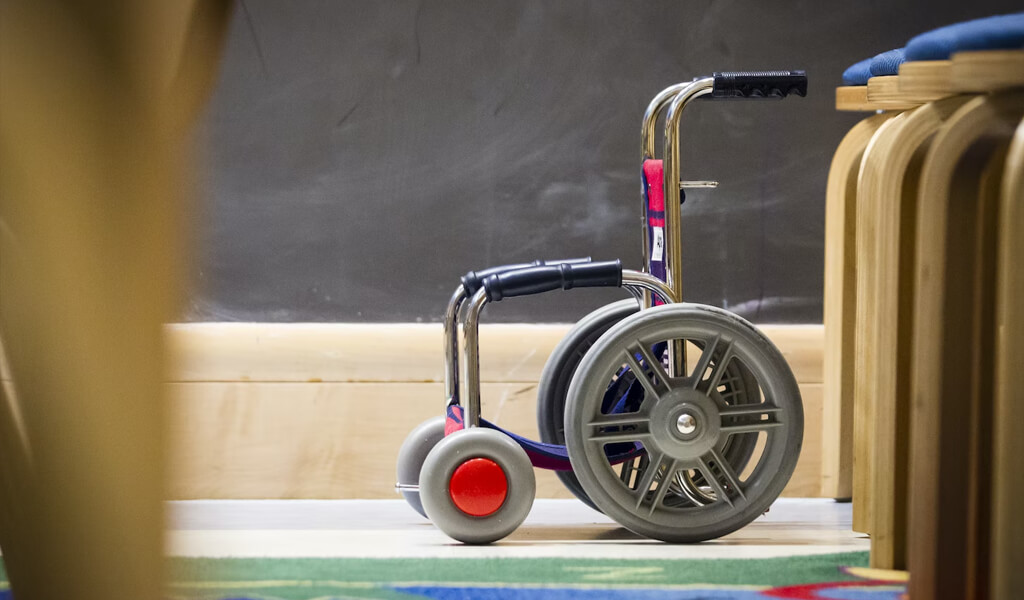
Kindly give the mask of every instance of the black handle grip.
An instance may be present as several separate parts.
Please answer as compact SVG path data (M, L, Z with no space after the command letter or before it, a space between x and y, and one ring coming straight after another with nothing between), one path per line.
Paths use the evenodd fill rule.
M583 264L591 262L591 257L586 257L582 258L553 260L536 260L530 263L525 263L505 265L488 268L476 271L469 271L460 279L467 296L471 296L480 289L483 281L487 278L491 276L522 269L547 265L568 264Z
M621 260L587 263L566 263L521 269L490 276L484 280L483 285L489 301L496 302L504 298L536 294L559 289L567 290L576 287L620 287L622 282L622 271Z
M715 72L711 98L722 98L780 99L793 94L803 97L807 94L807 79L805 71L796 70L794 71L730 72Z

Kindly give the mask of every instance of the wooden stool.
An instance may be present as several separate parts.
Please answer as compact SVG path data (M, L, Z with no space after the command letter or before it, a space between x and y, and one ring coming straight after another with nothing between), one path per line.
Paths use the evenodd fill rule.
M872 566L904 569L910 563L915 596L928 597L937 589L963 591L964 597L984 596L988 583L990 511L982 500L993 485L1004 515L1020 496L1020 480L1005 461L995 468L988 441L993 432L993 409L1020 419L1020 387L1006 382L1018 373L1008 364L1021 364L1020 335L994 335L1013 327L1022 296L1014 268L1021 270L1019 231L1021 191L1021 149L1006 154L1011 134L1024 110L1022 92L1002 91L1024 86L1024 50L958 53L949 60L902 64L898 76L871 78L866 86L837 88L837 109L886 111L860 122L840 144L830 172L826 215L825 382L823 465L827 495L853 491L855 529L872 535ZM994 439L1001 457L1021 455L1008 428ZM993 561L993 585L1007 585L1015 572ZM1009 552L1020 551L999 526L1000 560ZM1000 390L998 410L975 400L996 389ZM996 312L996 284L1001 294L999 329L984 320ZM996 210L1003 210L1001 246L996 247ZM960 446L949 438L955 423L960 424ZM953 556L967 557L967 563L947 567ZM992 480L991 469L1002 468L1003 478ZM952 389L959 389L960 405L951 400ZM1000 277L995 276L996 253L1000 255Z

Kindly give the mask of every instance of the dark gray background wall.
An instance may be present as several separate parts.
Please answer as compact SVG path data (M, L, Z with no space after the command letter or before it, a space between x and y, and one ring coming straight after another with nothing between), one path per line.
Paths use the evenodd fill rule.
M834 112L834 88L847 64L902 44L914 34L946 23L1019 9L1019 2L771 1L612 1L281 2L249 0L237 6L217 88L197 135L200 201L195 214L196 248L188 320L326 321L437 321L460 274L471 268L535 259L590 255L640 266L639 126L648 99L665 86L716 70L804 68L811 78L809 98L772 102L701 103L683 119L683 178L721 180L718 190L691 192L683 208L686 299L725 307L760 322L820 322L822 314L824 192L830 156L844 133L862 116ZM488 309L489 321L571 321L619 294L576 290L501 303Z

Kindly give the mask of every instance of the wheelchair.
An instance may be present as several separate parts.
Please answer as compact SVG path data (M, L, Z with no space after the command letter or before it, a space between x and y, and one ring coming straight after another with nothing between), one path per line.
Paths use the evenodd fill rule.
M804 71L720 72L666 88L650 101L642 125L643 270L624 269L619 260L598 262L585 258L507 265L466 273L453 293L444 315L446 413L421 424L408 435L399 452L396 489L412 507L452 538L468 544L492 543L509 535L527 518L536 490L534 468L551 469L577 498L637 534L670 543L692 543L720 537L739 529L767 511L789 481L801 452L804 410L795 377L777 347L751 323L724 309L682 301L681 208L686 188L717 186L715 181L680 181L679 126L683 110L697 99L775 99L806 94L807 83ZM633 297L602 307L579 321L558 345L545 365L538 389L539 441L528 439L486 420L481 414L479 370L479 321L486 304L511 298L579 287L622 287ZM655 158L656 126L664 112L663 159Z

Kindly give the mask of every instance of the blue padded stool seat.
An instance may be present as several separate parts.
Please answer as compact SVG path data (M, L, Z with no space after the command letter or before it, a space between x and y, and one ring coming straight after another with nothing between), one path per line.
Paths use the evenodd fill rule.
M888 76L897 75L899 67L906 59L904 48L900 48L881 53L872 58L870 62L870 70L871 76Z
M914 37L906 44L906 60L911 61L936 60L947 60L954 52L965 51L1012 49L1024 48L1024 12L1012 14L989 17L941 27Z
M844 84L850 86L866 85L867 81L871 76L870 67L872 59L868 58L858 62L852 65L845 70L842 77Z
M881 53L871 58L860 61L846 69L843 74L843 84L855 86L867 84L868 79L875 76L897 75L899 66L905 61L905 49L901 48Z

